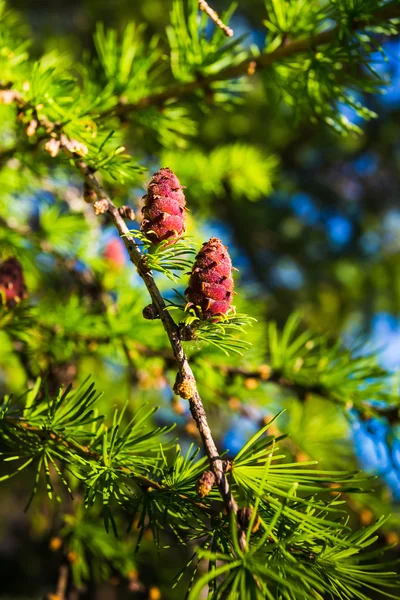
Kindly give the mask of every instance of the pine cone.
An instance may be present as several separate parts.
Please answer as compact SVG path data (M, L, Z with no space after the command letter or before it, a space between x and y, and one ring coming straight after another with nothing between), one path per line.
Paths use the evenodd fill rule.
M189 285L185 292L187 298L190 304L197 308L198 316L205 319L209 319L219 315L225 315L228 311L231 305L233 294L234 283L232 277L232 266L230 257L227 249L218 238L211 238L206 244L205 242L196 257L189 281Z
M27 296L22 268L19 262L16 258L9 258L0 264L0 305L4 304L9 308L13 307Z
M145 204L142 210L144 217L141 224L141 229L146 235L148 239L157 244L164 240L172 239L170 243L174 243L185 231L185 209L186 201L179 180L169 168L163 168L154 174L148 187L148 191L145 197Z

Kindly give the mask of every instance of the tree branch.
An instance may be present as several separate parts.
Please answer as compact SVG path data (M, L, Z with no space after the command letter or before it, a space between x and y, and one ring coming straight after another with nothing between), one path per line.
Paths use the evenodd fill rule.
M226 36L231 37L235 34L232 29L223 23L223 22L216 11L210 7L206 0L198 0L199 8L208 15L208 16L216 25L218 27L224 32Z
M59 578L58 578L56 594L54 596L52 593L51 597L57 600L65 600L68 580L69 570L68 565L64 564L60 566L59 573Z
M100 119L112 115L123 117L134 111L152 106L159 106L164 104L167 100L185 97L201 89L207 89L213 82L229 80L253 73L257 70L269 68L276 62L328 44L338 38L340 31L340 25L308 38L297 39L292 41L287 40L273 52L256 57L249 56L237 65L225 68L218 72L188 82L176 83L170 85L162 91L143 98L135 103L119 104L99 115ZM400 16L400 7L397 0L375 11L372 19L361 19L355 20L352 26L353 30L362 29L372 25L375 21L392 19Z
M114 223L128 251L131 260L144 282L153 302L157 309L171 346L178 368L181 382L186 383L190 389L190 394L187 395L191 412L199 431L218 487L228 512L237 514L238 506L232 495L228 481L224 472L223 462L220 457L209 426L203 404L197 389L196 381L180 340L177 327L169 312L153 277L152 273L143 269L142 256L137 246L117 208L103 188L94 174L82 159L77 159L76 164L86 181L95 192L98 198L106 202L107 206L106 210Z
M44 441L50 441L56 444L59 444L87 460L102 462L103 459L101 454L93 450L88 446L82 445L70 439L67 439L51 430L43 429L24 420L23 419L7 416L3 420L10 429L18 431L23 431L35 436ZM168 493L173 491L169 486L160 483L146 476L133 472L128 469L122 467L121 472L133 480L142 488L150 488L162 492ZM215 510L203 503L178 492L175 492L179 498L190 503L203 512L214 515L219 514Z

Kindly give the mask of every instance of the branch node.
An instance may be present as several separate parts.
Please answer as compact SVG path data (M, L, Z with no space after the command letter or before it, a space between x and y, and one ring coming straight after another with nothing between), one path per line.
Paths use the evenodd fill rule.
M108 201L105 199L98 199L93 203L93 207L95 214L96 215L100 215L105 214L108 210Z
M195 339L196 339L196 335L195 328L191 325L183 323L182 322L179 326L178 332L179 334L179 338L183 341L191 341Z
M196 383L194 377L189 376L178 373L176 379L173 389L174 393L182 398L187 399L191 399L195 394L197 390Z
M250 525L251 521L253 517L253 507L244 507L239 509L237 514L238 522L240 526L243 530L247 530ZM260 518L258 514L257 514L252 525L251 533L256 533L260 526Z
M197 494L203 498L209 495L212 489L216 482L215 476L213 472L209 470L204 471L197 482L196 486Z
M91 204L95 202L98 198L96 192L91 188L89 184L85 181L84 183L83 190L83 198L86 203Z
M124 205L120 207L119 206L118 211L120 215L123 219L132 221L135 220L135 214L134 210L128 205Z

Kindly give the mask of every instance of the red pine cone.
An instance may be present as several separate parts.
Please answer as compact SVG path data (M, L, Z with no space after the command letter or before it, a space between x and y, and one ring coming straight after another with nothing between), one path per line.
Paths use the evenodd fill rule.
M5 304L8 308L12 308L23 299L27 298L26 289L22 268L19 262L16 258L9 258L0 264L0 305Z
M148 191L145 197L145 204L142 210L144 217L141 224L141 230L146 234L147 238L157 244L164 240L172 238L170 243L174 243L185 231L185 210L186 200L179 181L173 172L168 168L163 168L154 174L148 187Z
M232 277L232 266L230 257L227 249L218 238L211 238L208 242L204 243L196 257L189 281L189 285L185 293L190 304L200 307L200 316L206 319L227 313L232 303L234 283Z

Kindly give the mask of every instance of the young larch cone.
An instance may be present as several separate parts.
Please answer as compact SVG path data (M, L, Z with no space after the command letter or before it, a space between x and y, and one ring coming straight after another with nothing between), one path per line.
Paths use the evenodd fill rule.
M170 243L174 243L185 231L185 210L186 200L179 181L175 174L168 168L163 168L154 174L148 187L147 193L145 197L145 204L142 211L144 217L141 224L141 229L146 235L148 239L157 244L165 240L170 240Z
M194 306L199 316L205 319L209 319L221 315L225 315L231 307L234 284L232 276L232 263L227 249L218 238L211 238L208 242L204 243L196 257L185 294L190 305Z
M16 258L9 258L0 264L0 305L5 304L8 308L12 308L23 299L26 298L26 288L22 268L19 262Z

